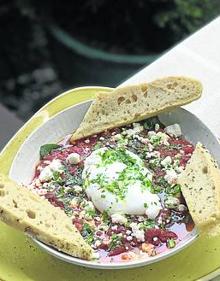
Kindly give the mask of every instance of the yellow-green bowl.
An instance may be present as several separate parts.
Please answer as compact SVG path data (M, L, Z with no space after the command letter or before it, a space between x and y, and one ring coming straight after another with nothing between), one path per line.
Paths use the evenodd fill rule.
M125 271L111 271L90 270L67 264L55 259L39 250L30 241L25 239L23 235L5 225L0 224L0 278L7 280L100 280L112 280L116 279L123 280L192 280L197 279L213 271L220 266L220 250L218 246L220 241L219 237L211 239L205 238L200 238L188 248L165 260L137 269L132 269ZM97 91L105 90L109 91L112 89L97 87L85 87L69 91L59 96L50 102L31 118L13 138L8 144L2 152L0 156L0 171L8 174L15 159L18 155L17 153L30 135L48 121L52 117L70 107L79 103L92 99ZM30 164L27 158L27 166ZM169 119L169 116L163 118Z

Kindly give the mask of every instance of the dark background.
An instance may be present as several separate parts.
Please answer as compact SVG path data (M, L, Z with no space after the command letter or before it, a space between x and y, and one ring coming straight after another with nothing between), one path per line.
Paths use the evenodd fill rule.
M220 0L214 0L148 0L132 0L128 1L106 0L86 0L66 1L50 0L40 1L28 0L24 1L20 0L4 1L0 0L0 7L0 102L15 112L21 119L26 120L46 102L66 89L82 85L96 85L115 86L142 67L150 63L178 42L217 16L220 11Z

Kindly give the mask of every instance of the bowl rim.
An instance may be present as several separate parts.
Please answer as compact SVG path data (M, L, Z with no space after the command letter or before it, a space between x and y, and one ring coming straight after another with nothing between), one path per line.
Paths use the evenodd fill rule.
M103 269L122 269L140 267L154 263L156 263L168 258L176 254L189 246L197 239L199 235L195 227L194 230L189 233L190 238L186 240L181 241L178 245L178 247L172 249L168 249L163 253L160 254L153 257L148 257L148 259L142 258L144 259L138 259L133 261L114 263L105 263L93 261L84 260L76 257L73 257L58 250L42 242L35 238L32 238L35 244L36 244L42 249L53 256L59 259L69 263L74 264L81 266L90 268Z
M194 228L193 232L189 232L187 236L178 244L178 246L172 249L168 249L164 252L154 257L139 259L133 261L113 263L102 263L98 261L86 261L79 258L73 257L58 250L50 246L49 246L35 238L32 238L35 243L41 248L45 251L56 257L69 263L73 263L79 265L92 268L109 269L118 269L136 267L142 266L158 262L170 256L175 254L190 245L198 236L196 229ZM87 100L68 106L64 109L55 114L36 128L31 131L33 132L29 134L27 138L20 146L11 164L9 175L13 169L15 160L20 151L25 144L26 141L41 128L50 120L54 119L61 114L67 111L72 109L80 104L87 103L93 99L87 99ZM186 110L181 108L180 111L186 112Z

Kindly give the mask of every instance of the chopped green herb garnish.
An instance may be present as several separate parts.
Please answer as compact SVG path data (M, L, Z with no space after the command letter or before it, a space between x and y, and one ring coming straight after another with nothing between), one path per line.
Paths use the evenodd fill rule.
M161 136L155 135L153 135L150 139L150 141L154 146L158 146L160 144L161 140Z
M64 182L60 174L60 172L56 171L54 171L53 174L53 179L56 183L61 184Z
M83 226L83 228L81 234L88 244L89 242L90 246L93 242L94 240L94 232L91 227L88 223L85 223Z
M102 216L103 223L104 221L105 223L109 221L109 215L107 211L103 211Z
M176 244L175 240L171 238L172 239L168 239L166 245L167 243L167 247L170 248L170 249L175 247L176 245Z
M179 194L180 194L181 190L181 186L178 184L177 184L173 186L170 185L166 187L166 193L171 195L175 196Z
M150 229L155 227L155 221L150 219L145 220L144 222L140 223L140 229L143 230Z
M149 163L149 168L153 170L158 168L158 167L160 164L160 160L158 159L152 159L154 160L150 160Z
M64 207L66 208L64 210L67 215L67 216L71 217L73 213L73 209L68 207Z
M91 217L97 216L96 215L96 210L94 209L87 209L86 211L86 215L90 216Z
M102 144L98 142L93 146L93 150L96 150L102 147Z
M56 196L59 198L64 196L65 195L65 191L64 187L61 187L57 189L56 192Z
M116 234L113 234L111 238L111 241L109 245L109 250L113 250L114 249L121 244L122 240L121 242L121 237Z
M134 157L133 157L122 148L115 149L109 149L103 152L100 152L100 156L102 157L102 165L105 166L113 163L118 161L121 163L125 164L125 168L118 174L118 178L115 180L109 181L107 177L103 174L98 174L95 178L91 180L85 179L84 182L84 188L87 188L91 184L99 184L101 189L112 193L117 197L115 198L122 200L125 198L128 188L128 186L133 184L138 181L142 182L141 183L141 189L143 190L147 189L151 189L152 184L145 174L146 172L144 169L144 164L141 160L139 161ZM104 196L101 197L104 198Z
M65 182L66 186L72 186L77 185L82 186L83 182L82 178L81 174L82 176L82 168L78 168L76 172L75 171L74 175L69 174L71 173L66 172L67 176L66 183Z
M163 188L161 187L163 186L155 185L153 186L152 187L153 193L161 193Z

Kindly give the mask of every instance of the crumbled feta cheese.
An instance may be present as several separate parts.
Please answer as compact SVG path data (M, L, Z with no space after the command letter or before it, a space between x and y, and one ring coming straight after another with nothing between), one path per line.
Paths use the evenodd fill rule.
M35 184L37 187L41 187L41 185L42 185L40 180L37 178L35 180ZM44 184L43 183L43 185L44 185Z
M120 140L124 139L123 138L122 134L117 134L113 136L112 139L116 141Z
M50 164L49 166L52 171L57 172L61 172L59 173L63 172L64 168L64 167L59 159L54 159Z
M64 167L59 159L54 159L49 165L42 169L40 175L39 174L39 179L41 182L45 182L51 180L53 177L53 172L57 172L62 173L64 169Z
M124 135L126 134L128 137L131 137L143 131L144 127L142 126L138 123L133 123L133 129L128 129L125 131L121 133Z
M167 166L171 165L172 161L172 158L169 156L165 157L161 162L161 165L166 168Z
M78 193L82 192L82 187L78 185L74 185L73 188L76 193Z
M165 174L164 178L169 184L173 184L176 183L177 177L177 172L176 174L175 170L171 169L166 171L166 176Z
M133 123L133 127L137 134L138 133L139 133L143 131L144 129L145 128L141 125L139 124L141 123Z
M99 225L98 228L99 230L106 231L110 228L109 227L107 224L103 223Z
M130 226L132 229L132 236L136 237L138 241L144 242L145 240L145 235L144 230L140 230L139 227L139 225L138 224L133 222L133 223L130 224Z
M178 167L175 167L175 171L179 174L183 172L184 168L180 166L176 166Z
M145 157L147 158L145 159L156 158L160 158L160 152L158 151L154 151L152 152L147 152Z
M86 210L94 210L94 205L91 201L87 201L87 202L84 208Z
M44 182L42 186L44 187L42 188L48 188L50 185L50 183L46 182L45 183Z
M115 225L110 228L113 230L117 230L118 226L116 225Z
M169 136L166 134L162 132L157 132L157 133L154 131L149 131L148 134L149 140L153 145L158 144L159 144L169 145L168 138L169 140Z
M155 124L155 131L158 131L160 129L160 125L158 124L159 123Z
M78 164L81 160L81 158L79 154L77 153L71 153L71 155L70 153L66 159L66 162L72 164Z
M117 214L112 214L111 217L113 223L126 224L127 222L127 218L124 216L120 214L119 214L115 213Z
M74 208L75 207L77 207L78 203L78 202L77 198L73 198L70 203L70 206Z
M96 240L95 245L96 248L100 246L101 245L101 241L100 240Z
M90 140L88 139L87 138L84 142L88 144L89 142L90 144Z
M169 196L165 199L164 204L165 202L165 207L173 209L177 208L180 203L179 199L175 197L171 196Z
M182 135L181 128L179 124L172 124L174 125L167 126L164 130L165 132L171 136L178 137L180 137Z
M154 146L152 144L148 143L148 149L151 153L154 149Z
M134 136L132 135L136 134L136 131L133 129L129 129L123 132L123 133L127 135L129 137Z
M155 219L158 215L161 209L161 204L156 202L152 202L150 206L149 205L149 209L148 207L145 212L148 218L151 219Z
M169 141L169 136L166 134L162 132L159 132L155 135L160 138L160 143L161 143L165 145L169 145L168 139Z
M51 180L53 177L53 173L50 167L51 166L46 166L41 172L39 176L39 180L42 182L45 182Z
M131 236L127 236L126 239L128 241L132 241L133 237Z
M187 210L187 207L183 204L179 204L178 209L180 212L183 212Z
M142 143L144 144L148 144L149 142L149 140L148 139L138 135L135 135L132 137L138 140Z
M141 222L145 220L146 219L142 216L138 216L138 221Z
M105 138L104 137L100 137L99 140L104 141Z
M86 210L85 212L84 210L80 212L79 217L80 218L84 218L86 214Z
M156 132L154 131L149 131L148 134L149 139L150 138L154 136L156 136Z

